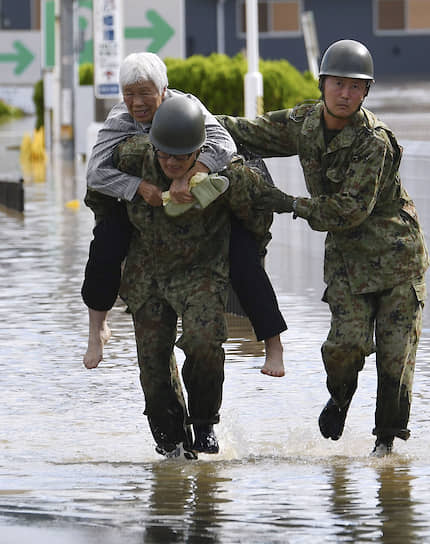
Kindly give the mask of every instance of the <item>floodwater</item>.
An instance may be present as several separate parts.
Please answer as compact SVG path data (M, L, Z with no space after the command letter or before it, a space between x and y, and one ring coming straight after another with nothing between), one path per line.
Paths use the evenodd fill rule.
M337 442L327 441L319 434L317 418L328 397L319 349L329 327L328 307L320 301L323 289L322 276L323 235L311 231L303 221L286 216L276 216L267 265L289 328L282 336L285 351L286 377L279 379L260 374L264 354L246 319L230 316L223 408L218 433L222 452L216 456L201 455L197 462L165 460L157 455L143 412L143 399L138 380L134 339L130 317L119 302L110 315L113 336L105 350L105 362L90 372L81 365L87 336L87 314L79 295L92 227L92 216L85 207L71 208L65 204L83 197L85 184L82 165L57 164L48 168L45 183L26 182L24 215L0 209L0 399L0 544L37 544L280 543L297 544L338 542L396 544L430 542L430 315L427 307L418 358L410 426L413 434L408 442L395 441L394 454L386 459L370 459L376 382L375 359L369 356L353 401L343 437ZM405 153L402 169L404 183L415 198L427 237L430 232L430 192L427 183L430 161L430 141L404 139ZM19 153L7 147L20 140L23 130L33 119L0 126L0 153L4 171L15 171ZM304 194L300 169L295 158L268 162L278 184L294 194Z

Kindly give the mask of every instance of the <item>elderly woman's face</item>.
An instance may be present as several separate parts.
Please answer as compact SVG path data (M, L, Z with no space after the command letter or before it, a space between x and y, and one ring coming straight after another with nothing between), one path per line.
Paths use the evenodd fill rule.
M151 123L155 113L164 98L164 92L160 95L157 89L152 81L144 81L124 86L123 91L123 97L129 113L137 122L146 123Z

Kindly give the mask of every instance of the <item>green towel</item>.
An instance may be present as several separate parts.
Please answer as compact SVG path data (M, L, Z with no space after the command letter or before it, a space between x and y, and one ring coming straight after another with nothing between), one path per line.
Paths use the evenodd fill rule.
M229 180L225 176L221 176L217 174L212 174L198 173L191 178L190 183L190 191L197 202L186 203L186 204L173 202L170 198L169 192L164 192L162 196L166 214L170 216L177 216L182 214L194 207L204 209L222 194L226 191L229 185Z
M198 184L191 188L191 192L198 202L201 208L205 208L226 191L229 185L229 181L226 177L217 175L209 175Z

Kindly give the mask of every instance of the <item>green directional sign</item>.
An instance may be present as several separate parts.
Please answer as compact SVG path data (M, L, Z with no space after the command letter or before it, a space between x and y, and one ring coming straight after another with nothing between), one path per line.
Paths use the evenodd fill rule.
M78 19L79 32L83 39L80 43L79 60L79 64L88 63L93 63L93 47L94 47L92 35L92 16L93 4L92 0L79 0L79 21Z
M44 5L42 29L43 29L43 62L45 68L53 68L55 65L55 0L46 0Z
M0 63L15 63L14 74L18 75L22 74L32 62L34 60L34 56L25 46L21 41L14 41L12 45L16 52L0 53Z
M124 25L124 39L149 40L149 45L144 49L157 54L174 36L176 41L182 35L178 28L174 28L154 9L147 9L141 4L141 0L136 0L137 4L127 4L128 0L124 0L123 12L129 12L128 19L128 24ZM78 0L78 28L81 39L81 49L79 53L79 64L94 61L93 52L93 0ZM43 64L45 68L53 68L55 64L55 0L44 0L43 19ZM183 8L179 0L169 0L179 13ZM131 26L130 22L136 20L142 21L146 18L147 24L138 26ZM174 12L168 20L177 20L181 18ZM178 53L177 42L168 44ZM153 3L155 7L158 0L154 0ZM138 14L134 13L137 8Z
M152 40L147 50L148 52L157 53L171 38L175 32L173 28L154 10L147 10L146 16L151 25L147 27L126 27L124 33L124 38L135 39L145 39L149 38Z

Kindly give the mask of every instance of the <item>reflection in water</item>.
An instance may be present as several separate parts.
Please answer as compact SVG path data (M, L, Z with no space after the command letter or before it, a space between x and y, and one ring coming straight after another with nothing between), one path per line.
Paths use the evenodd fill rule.
M266 261L289 330L282 334L285 353L286 378L274 379L260 374L264 353L247 320L230 316L223 406L218 431L222 453L216 456L203 456L195 463L167 461L157 456L144 416L136 362L136 350L131 319L119 302L111 313L112 339L106 347L106 359L95 372L85 370L82 363L88 324L86 310L79 295L93 222L91 214L84 206L71 208L65 205L84 196L83 165L57 162L47 165L46 183L25 183L26 203L24 214L16 215L0 209L0 321L0 398L0 542L79 544L140 544L176 542L306 544L310 542L373 542L388 544L424 542L430 538L430 495L428 455L430 444L430 374L427 363L430 356L430 327L425 313L423 338L419 349L411 421L412 437L407 443L395 442L395 453L389 461L370 460L376 378L374 362L370 359L362 373L342 439L337 442L321 439L316 418L327 399L320 350L329 325L328 309L321 301L323 235L311 231L304 222L277 215ZM421 149L404 163L406 181L411 184L427 235L430 231L429 192L426 186L428 156ZM294 158L281 165L272 162L280 185L285 183L292 193L303 194L301 172ZM14 139L0 131L0 143ZM8 167L18 161L18 151L11 162L4 162ZM177 350L178 362L182 362L183 353Z
M420 536L419 517L416 511L416 503L412 498L411 494L413 478L410 474L409 464L393 464L389 460L380 461L374 466L361 466L357 463L350 464L336 463L327 469L329 488L329 508L335 519L336 535L338 540L344 542L379 542L383 544L392 544L417 543L423 541Z
M412 544L424 541L419 535L419 516L415 515L416 504L411 495L413 478L407 465L403 466L384 465L377 470L377 475L380 485L377 496L377 506L380 510L379 515L382 522L381 530L382 534L381 538L381 542L385 544L402 544L406 542Z
M220 496L225 480L217 476L216 465L205 465L179 468L175 462L155 463L152 468L152 480L148 506L149 510L148 517L151 521L146 523L144 532L145 542L169 543L193 543L198 544L208 542L215 543L219 542L217 535L220 515L218 504L221 500Z

